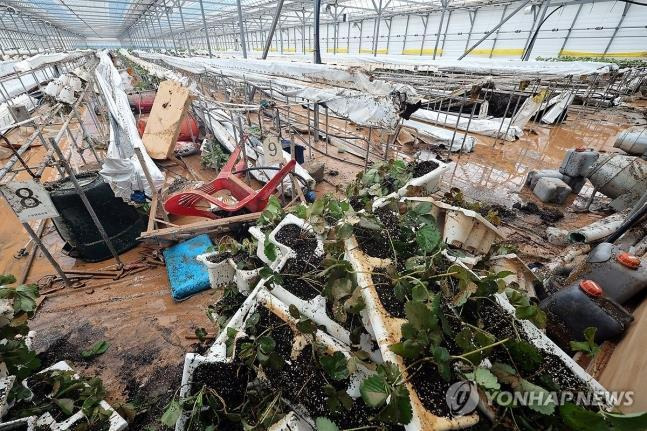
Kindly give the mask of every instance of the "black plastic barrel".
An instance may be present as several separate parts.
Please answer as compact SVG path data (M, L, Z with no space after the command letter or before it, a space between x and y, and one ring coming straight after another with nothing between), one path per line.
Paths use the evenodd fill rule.
M90 262L102 261L112 256L82 201L72 181L68 177L47 185L52 201L60 216L53 219L54 224L61 238L67 242L64 250L71 256ZM75 175L118 254L124 252L137 245L137 238L146 227L146 221L143 215L135 208L114 195L111 189L98 172L90 172Z
M552 339L560 345L567 346L571 340L580 341L584 339L584 330L589 327L597 327L596 341L601 342L615 337L623 333L633 318L624 308L614 301L604 296L604 293L598 284L590 280L578 280L569 286L558 291L541 302L539 307L547 313L549 325L547 329Z

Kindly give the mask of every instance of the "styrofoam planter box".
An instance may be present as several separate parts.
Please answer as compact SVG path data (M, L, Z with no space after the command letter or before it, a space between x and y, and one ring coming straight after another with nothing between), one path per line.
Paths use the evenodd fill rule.
M297 321L290 315L288 306L269 292L264 286L265 280L264 278L250 294L228 323L227 328L235 328L238 332L236 338L244 337L245 322L258 307L266 307L280 319L295 327ZM193 353L186 354L183 371L181 387L179 393L181 399L188 396L192 383L192 377L196 369L202 364L222 362L229 362L233 359L226 356L227 329L224 328L204 356ZM292 411L294 418L286 421L280 421L271 428L276 431L315 431L315 426L311 418L297 415ZM350 359L350 351L348 347L319 329L314 334L316 342L330 351L341 351ZM351 397L356 398L360 397L359 388L360 384L370 371L359 367L351 379L347 392ZM175 431L184 431L188 417L183 414L176 424Z
M233 259L229 258L228 261L229 264L234 270L233 280L235 283L239 292L245 295L249 294L251 290L252 285L260 276L260 272L262 268L259 268L250 270L238 269L236 264Z
M376 341L380 348L384 361L394 362L403 373L410 396L413 414L411 422L404 427L406 431L462 429L476 424L479 419L478 414L453 418L436 416L424 407L411 383L409 382L405 364L401 357L392 352L389 348L392 344L399 342L401 338L401 326L407 320L393 317L383 308L373 284L371 273L378 268L384 268L391 263L391 259L379 259L368 256L360 250L354 236L345 241L346 253L348 260L356 273L357 281L366 305L366 311L375 335Z
M0 423L0 431L15 431L19 429L19 427L26 425L27 427L27 431L34 431L36 423L36 418L37 417L33 416L28 417L10 421L8 422Z
M50 425L50 429L53 431L65 431L71 429L73 425L80 421L85 417L82 411L80 410L64 421L60 423L53 423L50 414L46 413L38 418L39 424ZM110 425L108 431L122 431L128 427L128 423L105 401L101 401L99 405L105 410L111 412L109 419ZM60 361L38 373L42 373L55 370L66 371L75 371L64 361ZM22 384L27 388L26 380L23 380ZM78 374L75 373L75 378L79 378Z
M196 260L201 263L207 268L210 284L212 289L222 289L232 282L234 277L235 269L231 264L227 258L217 263L210 262L207 258L220 254L219 252L210 252L196 256Z
M465 250L471 253L480 254L487 254L495 242L503 238L501 232L491 223L479 214L473 211L443 203L432 198L426 197L408 197L403 200L413 202L427 202L432 204L433 208L431 213L435 218L439 228L443 233L443 241L448 244Z
M8 399L9 393L12 388L15 381L15 376L8 376L0 378L0 420L6 414L9 408Z
M428 160L431 161L438 164L438 165L435 169L420 177L414 178L407 182L403 187L398 190L398 194L401 196L406 196L407 188L411 186L416 187L422 187L429 193L436 192L440 187L440 181L443 174L449 169L448 165L438 160Z

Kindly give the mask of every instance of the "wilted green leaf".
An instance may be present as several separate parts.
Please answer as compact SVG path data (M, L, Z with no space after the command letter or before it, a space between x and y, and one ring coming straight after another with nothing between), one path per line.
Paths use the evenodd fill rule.
M378 375L374 375L365 379L360 386L360 392L363 400L368 406L374 408L381 407L386 401L388 397L388 386L383 376Z
M109 347L109 343L103 340L97 342L89 349L81 352L81 356L86 359L88 359L102 354L106 352Z
M317 431L340 431L336 424L329 419L324 417L317 417L315 423L316 423Z
M181 417L182 409L180 403L174 399L170 402L161 418L161 423L169 427L175 427L176 422Z
M338 351L331 356L327 355L320 356L319 361L322 367L326 373L331 379L336 380L343 380L349 377L349 371L347 365L347 360L345 356L342 352Z

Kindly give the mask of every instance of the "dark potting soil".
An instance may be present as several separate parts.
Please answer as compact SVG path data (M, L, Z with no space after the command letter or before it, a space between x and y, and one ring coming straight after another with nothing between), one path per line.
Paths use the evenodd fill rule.
M242 362L235 360L230 363L207 363L199 365L196 369L193 376L193 382L191 390L191 395L196 394L204 386L216 391L226 402L229 410L236 410L244 402L246 390L248 382L256 378L253 368L245 366Z
M428 161L424 161L412 163L409 167L413 175L413 178L417 178L422 176L432 171L438 167L438 163L433 161L429 160Z
M278 242L287 246L294 250L299 257L307 260L314 252L317 246L317 241L314 234L294 224L287 224L278 231L275 237Z
M365 209L366 205L364 201L361 197L357 196L353 196L349 198L349 203L351 206L355 211L359 211L363 209Z
M260 315L260 319L257 328L259 333L271 328L271 337L275 340L276 344L275 350L278 355L284 358L289 358L291 354L294 338L294 334L289 325L288 325L270 311L264 307L260 307L257 311Z
M517 209L524 213L529 214L534 214L539 216L541 220L547 223L554 223L564 217L564 214L560 210L548 208L546 209L539 208L538 205L532 202L529 202L523 205L518 202L513 204L513 208Z
M232 258L236 264L238 269L247 270L251 270L264 267L264 263L255 255L251 255L246 251L242 250L236 254Z
M300 257L295 258L291 258L287 260L281 272L283 280L281 285L285 289L301 299L308 301L320 295L320 291L306 280L300 277L306 273L310 272L318 268L321 263L322 259L316 259L316 262L310 262L302 261Z
M435 415L440 416L449 417L451 412L447 404L446 395L449 388L455 380L445 381L440 375L435 364L428 362L424 362L409 369L409 374L408 378L424 407ZM409 366L416 360L405 360L405 365Z
M224 261L232 256L231 253L227 252L221 252L223 253L218 253L209 256L205 259L212 263L219 263Z
M284 397L293 403L304 405L311 417L325 416L334 422L341 429L353 428L370 424L380 425L380 423L372 422L372 418L376 412L368 408L361 399L354 400L353 404L350 410L343 409L332 414L327 406L327 396L323 388L330 382L338 391L348 387L349 379L335 381L326 377L318 364L318 359L313 353L312 348L309 344L292 363L280 370L269 369L266 373L273 387L281 388ZM386 430L401 430L404 428L400 426L382 424Z
M399 235L400 224L398 216L388 208L384 207L375 211L375 215L383 225L388 234L384 232L370 229L355 225L353 230L360 249L369 256L383 259L393 257L393 252L389 238L389 236L393 242Z
M377 294L384 309L393 317L400 318L404 318L406 317L404 309L404 305L406 301L402 301L396 297L391 278L387 275L386 275L384 270L375 270L376 273L371 276Z

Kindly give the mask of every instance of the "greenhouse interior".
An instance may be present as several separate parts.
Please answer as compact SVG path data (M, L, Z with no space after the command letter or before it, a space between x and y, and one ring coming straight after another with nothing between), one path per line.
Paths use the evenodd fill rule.
M0 431L425 431L468 430L647 431L647 154L647 0L0 0L0 271Z

